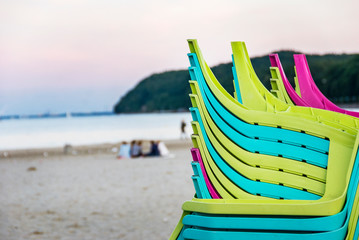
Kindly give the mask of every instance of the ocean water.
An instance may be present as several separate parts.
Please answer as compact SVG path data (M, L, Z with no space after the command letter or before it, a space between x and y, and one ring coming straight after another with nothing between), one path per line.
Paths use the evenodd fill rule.
M104 143L115 143L123 140L128 141L135 139L152 140L157 140L180 139L180 124L183 119L187 125L186 129L188 136L193 132L190 125L191 119L191 114L187 113L167 113L145 114L127 114L104 116L78 117L58 118L22 119L5 120L0 121L0 150L28 149L48 147L62 147L66 144L76 145L80 145Z
M4 120L0 121L0 150L31 149L49 147L62 147L66 144L75 145L79 145L109 143L116 143L122 141L128 141L137 139L148 140L159 140L180 139L180 124L183 119L187 125L186 130L188 137L192 133L192 129L190 125L191 119L190 113L164 113L142 114L127 114L103 116L79 117L57 118L20 119ZM348 110L359 111L356 107Z

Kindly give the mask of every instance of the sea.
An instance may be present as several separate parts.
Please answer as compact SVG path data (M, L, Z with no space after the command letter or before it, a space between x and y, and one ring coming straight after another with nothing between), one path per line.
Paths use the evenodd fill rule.
M139 114L128 114L95 116L79 116L75 117L71 116L54 118L25 118L0 120L0 150L34 149L39 148L64 147L67 144L75 146L83 145L109 143L117 143L122 141L139 140L162 140L179 139L181 134L180 127L183 119L186 124L186 131L189 137L192 131L190 124L191 120L191 114L185 111L180 113L161 113Z
M193 131L190 124L192 119L189 112L182 112L180 113L162 113L103 115L84 115L50 118L25 118L0 120L0 150L12 150L63 147L68 144L74 146L108 143L117 143L122 141L141 140L166 140L179 139L181 134L180 127L183 119L186 124L186 132L189 137ZM350 108L351 111L359 111L359 108Z

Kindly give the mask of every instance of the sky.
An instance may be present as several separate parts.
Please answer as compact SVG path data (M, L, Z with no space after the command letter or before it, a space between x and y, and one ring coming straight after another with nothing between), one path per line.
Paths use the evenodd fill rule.
M219 1L203 0L153 0L149 1L139 0L126 1L122 0L38 0L34 1L22 0L10 1L0 0L0 115L103 111L111 111L115 103L129 90L149 75L169 70L185 69L189 65L186 54L189 52L186 40L192 38L197 39L207 63L211 66L221 63L231 61L231 41L245 41L250 56L264 55L279 49L292 49L307 53L359 53L359 1L355 0L334 1L330 0L245 0L223 0Z

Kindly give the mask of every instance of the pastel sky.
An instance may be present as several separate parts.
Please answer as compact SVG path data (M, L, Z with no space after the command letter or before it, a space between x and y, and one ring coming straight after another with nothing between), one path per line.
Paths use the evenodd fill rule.
M278 49L293 49L309 53L359 53L359 0L342 0L338 1L326 0L255 0L251 1L229 0L214 1L206 0L166 0L134 0L130 1L118 0L38 0L34 1L22 0L10 1L0 0L0 115L9 114L27 114L34 113L78 111L82 112L111 110L116 101L125 93L150 74L167 70L184 69L188 66L186 54L188 50L186 39L197 38L208 64L213 65L231 60L230 41L245 41L251 56L263 55Z

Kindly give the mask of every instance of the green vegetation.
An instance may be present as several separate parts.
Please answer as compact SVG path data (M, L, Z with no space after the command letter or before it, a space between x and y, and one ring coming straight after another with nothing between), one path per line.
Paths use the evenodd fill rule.
M119 101L114 107L114 113L152 112L167 111L186 111L191 105L188 95L190 92L188 81L190 78L187 70L181 70L179 71L170 71L151 75L143 80L123 97ZM329 54L327 55L307 55L307 59L314 79L317 85L324 95L335 102L355 102L359 100L359 54L347 55L346 54L340 55ZM225 89L231 94L234 90L233 86L232 63L227 63L212 67L212 70ZM268 89L270 86L270 74L269 69L270 63L267 55L262 57L256 57L252 59L253 66L259 78ZM279 55L285 71L289 80L294 84L294 68L293 51L280 51Z

